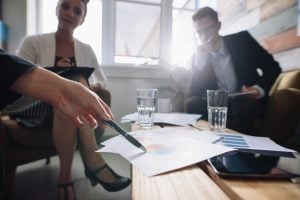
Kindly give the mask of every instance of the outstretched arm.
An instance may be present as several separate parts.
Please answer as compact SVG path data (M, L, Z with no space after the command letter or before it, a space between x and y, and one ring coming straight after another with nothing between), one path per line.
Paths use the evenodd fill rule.
M55 107L63 113L70 117L77 127L80 127L84 125L81 119L79 118L83 117L90 123L91 127L96 127L97 123L103 129L105 126L102 120L105 119L113 119L113 115L109 107L94 93L79 83L66 79L55 74L42 68L38 67L34 69L25 73L12 85L11 90L20 93L37 98L49 103Z

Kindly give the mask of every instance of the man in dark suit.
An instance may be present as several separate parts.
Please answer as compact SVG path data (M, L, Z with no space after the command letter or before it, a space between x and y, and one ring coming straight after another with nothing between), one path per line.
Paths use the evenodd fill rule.
M205 7L198 10L193 16L193 22L201 43L198 48L193 58L192 77L189 96L185 103L185 111L189 113L195 113L204 114L204 118L207 118L207 103L205 99L206 95L206 90L221 89L227 90L229 93L234 92L253 92L252 94L234 97L229 99L228 112L228 118L227 127L245 133L252 134L253 124L254 120L263 114L264 109L264 105L268 99L268 93L271 87L281 70L278 64L269 53L265 50L253 39L249 33L245 31L222 37L218 34L222 23L219 22L217 13L209 7Z

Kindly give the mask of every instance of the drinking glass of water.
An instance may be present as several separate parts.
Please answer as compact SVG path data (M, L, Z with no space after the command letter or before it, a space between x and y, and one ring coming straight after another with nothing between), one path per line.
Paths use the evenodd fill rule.
M226 127L228 103L228 92L224 90L207 90L207 98L208 114L208 118L209 126L210 130L215 131L223 131Z
M138 124L143 128L150 128L153 124L154 113L155 111L157 100L157 89L137 89L137 104L138 120Z

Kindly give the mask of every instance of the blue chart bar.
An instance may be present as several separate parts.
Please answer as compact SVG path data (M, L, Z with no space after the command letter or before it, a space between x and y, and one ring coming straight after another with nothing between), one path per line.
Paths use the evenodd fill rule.
M236 148L249 148L248 144L246 142L242 136L238 135L232 135L218 134L218 135L223 138L219 141L225 146Z

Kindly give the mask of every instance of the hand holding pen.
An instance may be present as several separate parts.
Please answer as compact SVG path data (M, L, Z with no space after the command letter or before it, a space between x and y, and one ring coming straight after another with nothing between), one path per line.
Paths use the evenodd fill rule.
M115 123L114 121L110 120L104 120L105 123L109 125L109 126L115 130L120 134L125 137L126 140L135 146L140 149L144 152L146 152L146 148L137 140L126 131Z
M260 98L261 95L260 94L258 90L254 87L248 87L244 85L243 84L241 91L243 93L247 94L251 97L256 99Z

